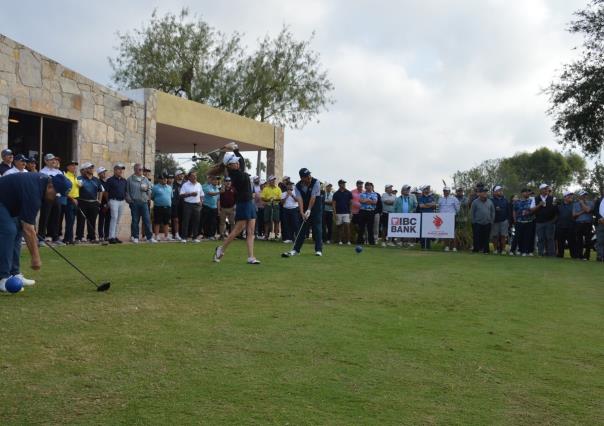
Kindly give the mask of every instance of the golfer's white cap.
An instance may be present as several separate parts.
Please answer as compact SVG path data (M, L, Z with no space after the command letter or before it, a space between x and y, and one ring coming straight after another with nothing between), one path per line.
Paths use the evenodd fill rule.
M494 187L493 190L495 192L499 191L503 189L503 187L499 185L498 185Z
M239 162L239 158L235 154L231 152L227 152L224 157L223 160L223 164L226 165L237 163Z
M98 174L108 171L107 170L106 168L101 166L102 167L97 168L96 173L97 171L97 175Z
M572 192L567 190L568 191L564 191L563 194L563 196L566 197L570 195L574 195L573 194Z
M80 170L81 170L85 169L90 168L95 166L90 162L86 162L84 163L80 166Z
M548 188L549 186L548 184L543 183L540 185L539 186L540 191L542 189Z

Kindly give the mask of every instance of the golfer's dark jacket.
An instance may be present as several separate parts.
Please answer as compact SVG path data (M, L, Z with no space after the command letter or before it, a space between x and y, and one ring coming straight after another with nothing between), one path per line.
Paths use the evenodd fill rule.
M303 185L301 180L296 185L297 190L301 197L303 202L303 210L306 211L310 203L311 196L312 190L317 183L317 178L311 178L311 182L308 187L307 191L302 190ZM321 206L322 204L320 199L316 200L312 210L313 214L321 211ZM317 198L321 198L318 195Z

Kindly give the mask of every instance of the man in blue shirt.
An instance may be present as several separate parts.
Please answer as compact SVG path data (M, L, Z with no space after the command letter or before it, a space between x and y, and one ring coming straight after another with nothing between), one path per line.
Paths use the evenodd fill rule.
M201 216L201 225L200 230L202 230L205 237L211 240L215 240L218 222L219 201L220 193L220 188L218 185L218 178L214 176L208 176L208 180L202 187L204 194Z
M42 264L39 252L37 235L34 224L43 201L51 203L56 199L57 193L66 194L71 188L70 182L61 174L51 177L38 173L16 173L0 178L0 292L6 292L5 283L10 276L16 276L22 279L24 285L32 285L36 282L24 278L20 270L20 257L22 236L24 238L31 256L31 268L38 271Z
M123 243L117 238L119 222L125 207L126 181L123 177L125 166L121 163L114 164L113 172L113 176L107 179L106 184L106 188L109 208L111 217L109 231L109 244Z
M377 203L378 205L378 194L373 191L373 186L371 182L365 182L364 186L365 191L360 194L359 199L360 204L359 215L359 231L357 237L357 244L365 244L365 232L370 245L375 245L374 224L374 219Z
M434 213L436 210L436 205L435 199L431 191L430 185L426 185L421 188L422 193L418 198L418 213ZM431 249L431 238L421 238L421 245L422 249Z
M81 242L85 241L83 237L84 233L84 226L86 223L87 229L87 240L91 243L96 243L97 241L95 237L96 233L95 227L99 211L100 203L100 196L104 190L99 179L93 176L94 172L94 164L87 162L80 166L80 175L77 179L81 184L79 191L78 205L79 209L77 217L76 234L76 241Z
M495 209L495 218L491 230L491 238L493 242L494 250L494 254L505 254L509 224L509 214L510 210L508 201L503 194L503 187L498 185L493 188L493 196L491 200Z
M164 234L164 239L169 241L169 226L171 219L172 187L171 183L168 184L168 175L162 175L157 183L152 187L151 198L153 201L153 214L154 238L159 239L160 225Z
M350 236L351 208L353 195L346 187L346 181L341 178L338 182L338 190L333 194L332 203L335 214L336 225L340 246L344 243L351 245Z

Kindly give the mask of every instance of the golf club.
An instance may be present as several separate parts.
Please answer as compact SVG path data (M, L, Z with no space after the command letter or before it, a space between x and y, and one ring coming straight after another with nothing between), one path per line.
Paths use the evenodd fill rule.
M95 228L90 220L84 213L78 205L77 207L79 212L86 220L89 226L94 230ZM108 242L106 241L100 241L101 245L108 245Z
M103 282L98 285L81 270L56 249L48 242L43 241L45 240L38 235L38 239L46 244L45 245L48 247L55 253L64 260L84 277L91 283L96 287L97 291L102 292L107 291L110 287L111 283L107 281L108 282Z
M297 243L297 241L301 233L302 228L308 219L304 218L306 219L303 219L302 223L299 228L293 243L292 249L290 251L295 249L295 247ZM281 254L281 257L285 258L290 257L290 256L289 252L285 252Z

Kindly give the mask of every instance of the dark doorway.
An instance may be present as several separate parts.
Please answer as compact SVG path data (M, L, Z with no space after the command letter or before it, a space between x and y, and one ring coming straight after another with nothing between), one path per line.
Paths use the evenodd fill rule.
M52 117L38 115L18 110L10 109L9 118L8 147L16 154L23 154L29 157L37 158L39 167L43 167L42 160L43 154L52 153L62 159L62 165L74 158L75 151L73 142L74 136L74 121L59 119Z

